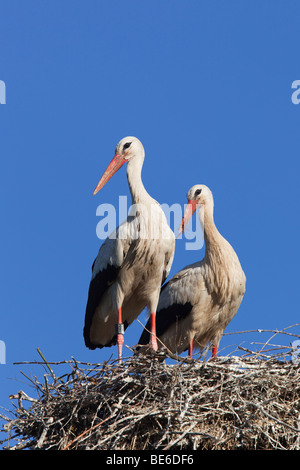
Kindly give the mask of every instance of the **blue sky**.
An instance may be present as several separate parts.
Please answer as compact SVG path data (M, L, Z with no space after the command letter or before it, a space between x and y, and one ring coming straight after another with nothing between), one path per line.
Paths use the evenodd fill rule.
M142 177L149 194L162 203L186 203L185 194L193 184L207 184L213 192L215 201L215 221L220 231L235 248L247 277L247 291L240 310L226 331L284 328L299 322L299 194L300 106L292 103L292 82L299 79L300 5L295 1L231 1L168 0L62 1L0 0L0 79L6 83L6 105L0 105L1 204L1 254L0 339L6 344L6 364L0 364L0 406L11 407L7 396L27 386L20 370L37 376L40 371L35 366L15 366L13 362L38 360L37 346L49 361L69 360L73 355L79 361L101 362L116 354L116 348L90 351L84 347L82 330L92 263L101 243L96 234L96 208L102 203L118 204L118 195L129 195L125 168L121 169L97 196L91 196L96 184L113 155L116 143L125 135L135 135L143 142L146 154ZM203 257L203 251L186 251L184 240L178 240L171 274ZM126 331L125 343L131 346L137 343L142 327L136 322ZM243 341L239 338L226 337L220 344Z

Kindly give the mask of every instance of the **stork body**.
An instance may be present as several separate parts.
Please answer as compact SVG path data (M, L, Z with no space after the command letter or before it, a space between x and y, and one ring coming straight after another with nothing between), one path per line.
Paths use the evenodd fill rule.
M155 325L155 315L161 286L168 275L173 261L175 246L175 237L168 225L165 215L160 206L147 192L142 182L141 173L144 157L144 150L140 141L133 137L128 137L121 140L117 146L115 156L97 186L94 193L98 192L113 174L123 163L127 162L127 177L132 199L132 210L126 220L104 241L92 266L92 277L90 283L85 317L84 336L86 346L92 349L112 346L117 343L119 347L119 360L121 357L124 331L146 306L151 315L151 335L150 342L153 348L157 348Z
M224 330L237 312L244 295L246 279L238 258L232 247L222 236L216 228L213 217L213 197L211 191L205 185L196 185L190 189L187 195L188 203L182 222L183 229L193 212L198 208L201 225L204 231L205 247L205 255L203 260L187 266L176 274L162 287L156 316L157 330L157 335L160 347L162 342L171 352L179 354L188 349L191 357L193 348L202 350L208 343L212 345L213 356L216 356L219 343ZM148 336L149 322L139 341L140 345L146 344Z

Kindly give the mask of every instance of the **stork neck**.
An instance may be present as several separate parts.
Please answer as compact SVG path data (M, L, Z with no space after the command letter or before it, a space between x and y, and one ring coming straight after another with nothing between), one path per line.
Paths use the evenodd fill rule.
M141 203L146 201L150 197L145 188L142 181L141 173L144 159L144 155L137 156L128 162L127 167L127 178L133 204Z
M233 249L226 239L219 232L214 222L212 208L209 208L205 215L204 233L205 243L205 255L204 260L209 272L210 272L213 289L218 296L218 300L220 303L228 301L228 296L232 296L232 290L236 282L236 276L231 274L234 266L238 273L241 269L239 261Z
M205 242L206 250L207 251L211 250L219 246L220 242L223 238L219 232L214 222L213 213L213 207L207 206L205 208L199 211L199 216L200 220L204 233L204 238Z

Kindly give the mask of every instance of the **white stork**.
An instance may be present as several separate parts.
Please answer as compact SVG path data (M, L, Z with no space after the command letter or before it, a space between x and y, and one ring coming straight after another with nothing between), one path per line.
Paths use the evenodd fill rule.
M174 255L175 245L175 237L159 204L147 192L140 177L145 155L142 143L136 137L126 137L119 142L115 151L115 155L100 180L94 192L95 195L122 165L127 162L127 177L132 200L134 214L130 213L126 220L104 241L92 266L92 275L89 288L85 317L84 336L86 346L91 349L106 347L118 344L118 356L121 361L124 331L146 306L151 315L151 333L150 344L157 351L155 316L161 286L166 279L170 271Z
M201 261L187 266L176 274L162 287L156 316L157 338L159 338L159 346L164 345L172 352L179 354L186 350L190 351L188 356L192 357L193 348L202 350L208 344L212 344L212 356L216 356L219 343L224 330L237 312L245 292L246 279L238 258L232 247L223 237L216 228L213 217L213 194L206 185L195 185L188 191L187 196L188 201L179 231L180 232L184 229L195 210L199 207L199 218L204 232L205 248L205 256ZM146 345L149 335L149 321L139 340L139 345Z

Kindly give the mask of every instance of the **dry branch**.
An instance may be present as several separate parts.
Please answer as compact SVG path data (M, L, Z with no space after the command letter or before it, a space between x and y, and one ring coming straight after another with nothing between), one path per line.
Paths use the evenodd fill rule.
M40 354L44 361L39 363L48 371L41 381L30 379L35 386L38 398L31 398L22 391L10 397L16 404L12 419L7 418L2 430L10 436L4 440L8 449L65 449L135 450L236 449L276 449L299 450L300 443L300 362L291 360L292 348L282 347L282 351L270 354L265 348L270 346L270 339L257 353L249 348L239 347L234 350L245 351L243 356L229 356L206 360L192 360L172 356L172 361L165 362L166 354L136 354L124 360L121 365L112 360L101 364L82 363L74 359L57 363L49 362ZM55 368L60 368L63 363L69 371L61 376L55 376Z

